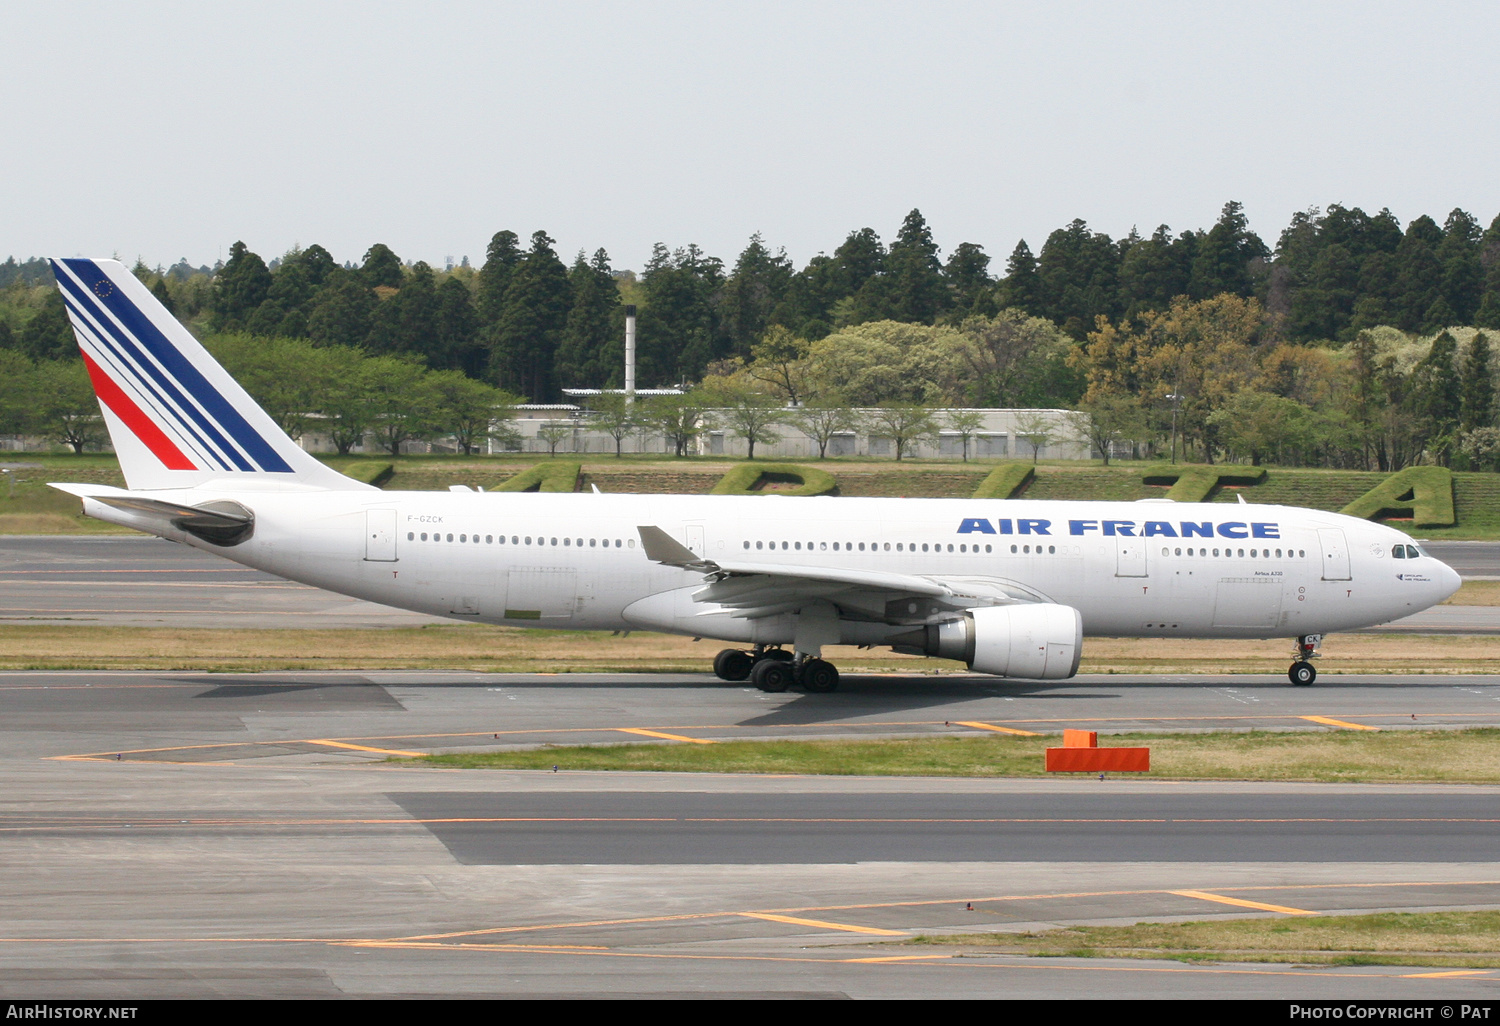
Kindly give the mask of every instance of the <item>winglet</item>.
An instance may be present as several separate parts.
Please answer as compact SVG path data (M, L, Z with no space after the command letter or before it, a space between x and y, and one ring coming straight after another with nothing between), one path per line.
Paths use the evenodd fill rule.
M678 542L657 526L638 526L638 532L647 557L652 560L670 566L712 572L718 569L717 564L700 556Z

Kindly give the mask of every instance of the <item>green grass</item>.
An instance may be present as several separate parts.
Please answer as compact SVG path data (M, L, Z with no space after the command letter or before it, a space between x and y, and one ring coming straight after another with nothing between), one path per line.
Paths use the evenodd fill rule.
M1043 777L1043 749L1062 744L1058 736L985 735L977 737L936 736L904 739L777 741L728 741L716 744L668 743L572 746L426 756L421 761L437 766L482 769L552 769L827 775L998 777ZM1500 783L1500 728L1444 731L1317 731L1124 734L1101 737L1102 747L1151 747L1152 779L1276 781ZM691 728L662 728L689 737L696 736Z
M1242 468L1232 466L1181 465L1177 466L1165 465L1142 474L1143 482L1149 486L1168 485L1165 497L1177 502L1207 502L1224 486L1249 487L1261 484L1266 479L1266 470L1260 467Z
M0 453L0 463L40 465L35 467L26 466L4 475L0 485L0 534L55 534L137 533L83 516L79 499L47 486L47 481L92 483L124 487L125 483L114 455L47 455L31 453Z
M1409 517L1417 527L1450 527L1454 525L1455 515L1452 473L1444 467L1418 466L1408 467L1386 479L1369 492L1342 508L1339 512L1363 518Z
M713 495L748 495L779 494L791 496L813 496L833 493L837 487L837 479L826 471L816 468L791 464L761 463L744 463L733 468L723 475L710 491Z
M1035 932L918 936L903 944L922 946L957 946L971 951L1057 957L1167 959L1191 962L1238 962L1500 968L1500 911L1450 911L1425 913L1391 913L1213 920L1179 923L1146 923L1117 927L1082 926Z
M1012 463L997 466L984 480L971 496L977 499L1008 499L1018 496L1031 484L1035 476L1035 468L1028 464Z

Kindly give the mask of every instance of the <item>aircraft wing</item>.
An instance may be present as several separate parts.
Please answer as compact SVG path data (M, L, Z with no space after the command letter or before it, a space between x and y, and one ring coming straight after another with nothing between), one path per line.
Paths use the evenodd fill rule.
M839 607L846 615L892 623L913 624L951 617L957 611L976 606L1048 601L1044 596L1011 583L988 578L928 576L847 568L712 560L693 552L656 526L642 526L638 529L647 557L665 565L704 573L706 586L692 594L694 601L732 609L736 617L756 619L795 610L812 600L825 600Z

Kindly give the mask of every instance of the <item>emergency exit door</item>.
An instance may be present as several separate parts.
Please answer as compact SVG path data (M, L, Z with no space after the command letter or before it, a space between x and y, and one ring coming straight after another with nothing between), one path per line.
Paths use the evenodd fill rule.
M372 509L367 511L365 561L397 561L396 535L397 531L397 511L393 509Z
M1318 533L1322 558L1322 580L1351 580L1349 553L1344 532L1338 529L1319 529Z

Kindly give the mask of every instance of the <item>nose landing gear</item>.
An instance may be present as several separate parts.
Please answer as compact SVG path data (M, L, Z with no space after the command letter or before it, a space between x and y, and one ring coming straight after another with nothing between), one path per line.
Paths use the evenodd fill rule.
M1319 649L1323 636L1318 634L1298 637L1294 657L1294 661L1288 672L1289 681L1295 686L1311 686L1316 679L1317 672L1311 661L1319 656Z

